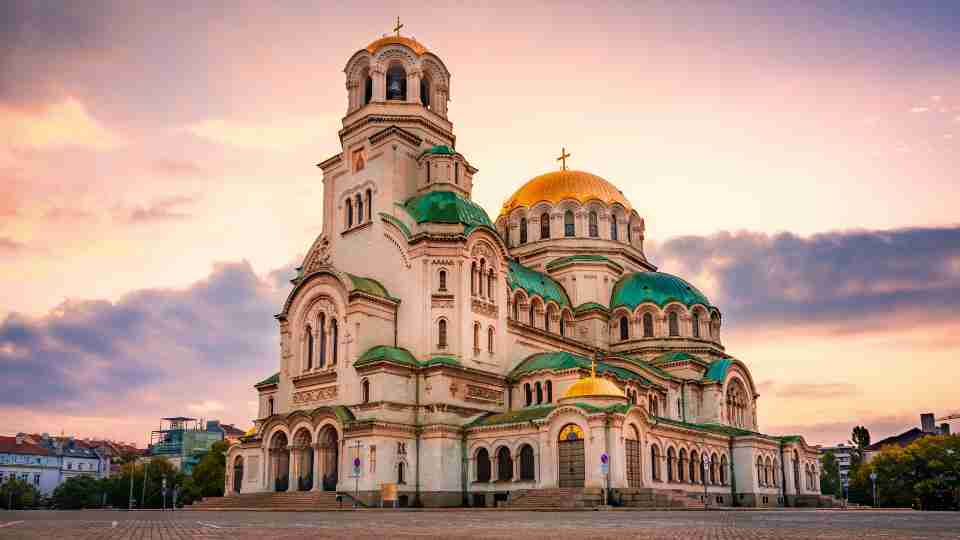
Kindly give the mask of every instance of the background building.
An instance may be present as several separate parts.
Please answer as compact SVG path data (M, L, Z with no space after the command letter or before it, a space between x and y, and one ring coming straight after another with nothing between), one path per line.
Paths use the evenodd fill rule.
M184 417L170 417L161 419L161 429L151 432L151 442L148 449L147 456L165 457L169 462L186 474L192 473L192 469L215 443L230 437L239 437L244 433L230 425L221 425L219 421L212 420L205 423L194 418Z

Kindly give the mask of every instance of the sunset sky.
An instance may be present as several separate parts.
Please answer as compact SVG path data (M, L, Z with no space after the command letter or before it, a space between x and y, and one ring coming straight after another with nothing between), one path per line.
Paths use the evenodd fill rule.
M256 413L254 384L278 367L277 313L302 256L320 230L322 185L316 163L339 152L337 132L347 104L343 68L351 54L390 30L398 14L410 34L441 56L452 73L450 113L460 150L478 169L473 196L494 219L503 201L529 178L554 168L562 145L571 152L570 167L595 173L618 185L647 222L647 256L663 270L685 276L724 311L724 345L750 366L759 385L761 430L770 433L801 433L812 443L845 442L854 424L866 424L875 440L917 425L922 411L940 415L960 410L960 218L960 2L508 2L476 7L472 3L178 2L50 2L32 0L0 3L0 434L47 431L145 442L161 416L194 415L250 426Z

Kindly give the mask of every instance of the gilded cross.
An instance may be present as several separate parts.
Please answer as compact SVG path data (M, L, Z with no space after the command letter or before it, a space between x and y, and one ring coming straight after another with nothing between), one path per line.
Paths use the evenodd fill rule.
M564 146L564 148L562 148L561 156L557 158L557 161L560 161L562 164L562 170L566 170L567 169L566 164L566 158L571 157L571 154L567 153Z
M404 25L400 23L400 19L398 15L395 28L393 29L396 33L397 37L401 36L400 35L400 29L404 27Z

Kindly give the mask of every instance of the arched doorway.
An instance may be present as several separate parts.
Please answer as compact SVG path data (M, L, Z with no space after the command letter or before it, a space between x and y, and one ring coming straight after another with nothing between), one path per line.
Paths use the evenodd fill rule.
M274 481L274 490L279 492L286 491L289 485L289 452L287 435L283 432L276 432L272 438L270 444L271 475Z
M558 439L558 486L562 488L569 488L584 487L585 475L585 462L584 433L577 424L568 424L561 429Z
M243 457L238 455L234 462L233 473L233 489L234 493L240 493L242 485L244 468L243 463Z
M627 427L625 435L625 445L628 487L633 488L642 486L641 449L639 433L635 426L631 425Z
M338 434L334 427L328 425L321 430L319 440L320 459L319 463L320 467L319 473L322 483L322 489L325 491L336 491L338 482L339 444Z
M312 437L310 431L305 428L301 428L294 434L295 469L296 485L297 491L308 491L312 489L313 485L314 455L312 447Z

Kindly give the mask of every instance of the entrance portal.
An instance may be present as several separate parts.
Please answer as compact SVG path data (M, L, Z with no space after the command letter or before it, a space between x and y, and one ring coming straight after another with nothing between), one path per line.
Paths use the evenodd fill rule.
M339 447L339 441L336 429L328 425L321 432L319 437L320 443L320 476L322 480L322 487L324 491L336 491L339 477L338 472L339 455L338 451Z
M240 494L242 485L244 468L243 465L243 456L238 456L235 461L233 471L233 491Z
M585 476L585 461L584 436L580 427L575 424L567 424L560 432L558 439L558 485L562 488L584 488Z
M288 440L286 434L282 432L277 432L273 437L270 444L271 474L274 482L273 489L278 492L287 491L289 484L289 457Z

